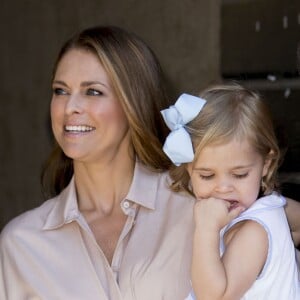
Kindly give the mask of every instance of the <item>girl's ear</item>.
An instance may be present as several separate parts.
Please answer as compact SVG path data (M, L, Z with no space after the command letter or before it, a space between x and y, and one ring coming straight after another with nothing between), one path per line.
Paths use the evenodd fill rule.
M272 163L272 159L274 152L273 150L270 150L269 154L266 156L264 164L262 177L266 176L269 170L271 163Z

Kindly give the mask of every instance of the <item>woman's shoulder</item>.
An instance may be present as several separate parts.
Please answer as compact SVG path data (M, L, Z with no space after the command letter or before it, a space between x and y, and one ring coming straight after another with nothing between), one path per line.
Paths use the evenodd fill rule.
M134 178L131 186L130 195L133 191L135 195L145 196L149 197L158 198L160 202L167 201L171 199L182 202L185 204L194 204L194 198L186 192L176 192L171 189L172 181L168 170L159 172L159 171L156 172L139 163L137 163L135 170Z
M46 201L37 207L24 212L10 220L4 227L1 232L0 237L1 240L5 239L8 237L18 236L20 234L25 231L30 231L41 230L44 224L49 213L56 204L58 200L58 197L56 197Z

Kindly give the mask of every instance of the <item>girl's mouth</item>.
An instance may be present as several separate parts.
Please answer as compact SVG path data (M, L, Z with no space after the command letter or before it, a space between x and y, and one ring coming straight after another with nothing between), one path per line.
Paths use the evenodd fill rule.
M235 200L225 200L230 203L229 211L231 211L233 209L237 208L239 206L239 202Z

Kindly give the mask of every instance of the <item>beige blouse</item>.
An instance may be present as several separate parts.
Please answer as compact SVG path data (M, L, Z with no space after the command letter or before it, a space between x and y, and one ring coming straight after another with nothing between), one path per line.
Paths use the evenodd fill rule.
M152 173L137 163L131 188L127 196L121 203L122 210L128 217L118 242L111 266L107 261L85 220L78 209L75 190L74 179L58 197L49 200L39 207L23 214L14 219L5 227L0 236L0 300L25 300L29 299L60 300L183 300L190 292L190 267L193 227L192 213L194 201L191 197L174 193L168 189L168 173Z

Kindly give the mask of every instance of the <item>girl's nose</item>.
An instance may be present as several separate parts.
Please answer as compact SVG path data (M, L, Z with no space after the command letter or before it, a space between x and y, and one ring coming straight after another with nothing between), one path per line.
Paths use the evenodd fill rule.
M225 193L232 192L233 190L233 185L230 179L226 178L221 178L221 179L217 181L216 185L215 190L220 193Z

